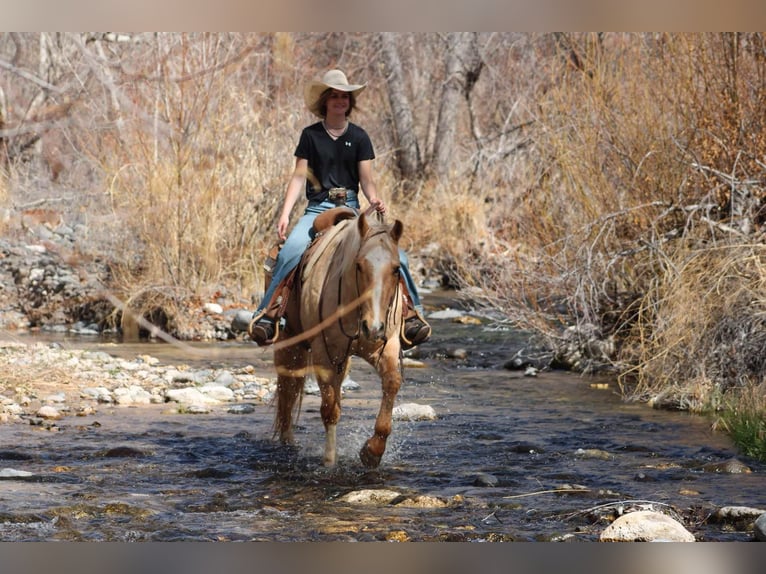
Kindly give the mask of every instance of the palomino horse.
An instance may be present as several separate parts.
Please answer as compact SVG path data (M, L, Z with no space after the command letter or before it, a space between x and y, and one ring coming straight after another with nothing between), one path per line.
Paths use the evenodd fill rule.
M361 462L368 467L378 467L391 429L392 408L403 378L399 335L403 319L403 301L400 283L398 243L404 226L398 219L391 225L363 214L341 221L323 232L315 247L309 249L296 272L302 274L296 278L286 308L286 324L275 346L274 361L278 376L275 429L283 443L293 443L293 413L299 410L306 375L313 371L321 392L321 414L325 429L324 466L334 466L336 461L336 429L341 413L341 385L348 372L351 355L360 356L376 369L382 384L382 398L373 433L360 451Z

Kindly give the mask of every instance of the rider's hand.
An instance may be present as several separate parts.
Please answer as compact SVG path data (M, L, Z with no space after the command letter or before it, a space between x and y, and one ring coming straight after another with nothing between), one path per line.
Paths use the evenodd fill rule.
M287 236L287 231L289 223L289 217L282 216L279 220L277 224L277 232L278 236L281 241L285 241Z
M383 200L379 199L378 199L370 203L375 207L375 211L379 213L384 215L385 214L387 209L385 204L384 204Z

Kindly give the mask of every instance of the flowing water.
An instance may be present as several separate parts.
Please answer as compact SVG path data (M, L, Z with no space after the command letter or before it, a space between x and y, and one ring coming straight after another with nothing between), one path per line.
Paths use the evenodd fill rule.
M740 456L726 436L712 432L709 419L621 403L614 381L589 379L567 372L542 372L535 378L499 367L520 344L520 334L434 319L434 337L419 350L424 367L408 367L397 403L429 404L438 412L436 421L397 421L380 469L366 470L356 454L370 432L379 403L379 386L371 368L355 359L350 376L361 388L345 393L339 430L339 465L330 471L321 466L323 435L317 396L305 396L296 432L297 447L284 448L271 440L272 408L259 404L251 414L228 414L226 404L208 414L169 414L162 405L131 408L101 407L94 416L60 420L57 432L20 424L0 426L0 467L30 471L33 475L0 480L0 540L170 541L229 540L303 541L436 540L476 541L597 540L601 530L622 511L645 507L671 513L702 541L750 540L752 534L712 520L711 513L723 505L764 506L765 466ZM196 347L210 350L210 358L188 357L170 345L147 344L104 348L122 355L150 354L173 364L234 367L252 364L270 373L270 354L247 343L213 343ZM371 489L396 491L400 495L376 505L351 503L343 495ZM735 458L747 464L753 473L715 473L709 465ZM450 359L445 351L459 347L467 351L467 359Z

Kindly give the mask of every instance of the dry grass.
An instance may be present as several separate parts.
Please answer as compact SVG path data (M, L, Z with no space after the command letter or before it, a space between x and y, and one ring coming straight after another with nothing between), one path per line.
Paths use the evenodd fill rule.
M643 298L633 337L639 345L630 352L630 362L636 366L623 377L626 393L634 398L669 404L697 412L715 410L721 407L724 395L733 390L740 391L755 382L766 380L766 358L762 355L766 344L766 247L758 244L737 244L686 252L677 252L658 278L655 288Z

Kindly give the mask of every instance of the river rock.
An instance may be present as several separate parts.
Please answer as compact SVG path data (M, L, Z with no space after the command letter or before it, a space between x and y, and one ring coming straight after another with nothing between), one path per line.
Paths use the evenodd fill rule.
M232 320L230 326L231 330L236 333L242 332L246 332L253 317L253 312L246 310L238 310Z
M766 542L766 513L759 516L754 525L754 535L755 539L759 541Z
M709 472L729 474L739 474L741 473L748 474L752 472L750 468L739 460L733 458L725 461L708 463L703 466L702 468L704 472Z
M600 540L604 542L637 542L641 541L686 542L694 542L695 538L682 524L666 515L658 512L650 511L636 511L621 516L611 524L601 533Z
M713 518L721 522L733 522L752 521L763 515L766 511L764 509L742 506L725 506L718 509L714 515Z
M473 484L474 486L485 487L494 487L498 486L499 482L498 478L492 474L486 473L478 473L474 479Z
M450 320L454 320L459 318L465 315L460 311L453 309L446 309L432 312L427 316L431 319Z
M4 479L13 478L26 478L34 475L33 473L28 471L19 470L11 468L3 468L0 472L0 478L6 478Z
M46 419L57 419L61 418L61 413L55 408L51 406L46 405L39 408L36 412L36 416Z
M464 348L459 347L455 348L447 349L446 354L445 352L446 357L455 359L460 360L464 360L468 358L468 351Z
M150 404L152 401L152 395L141 387L136 385L132 385L128 387L121 387L114 390L114 399L115 403L122 406L126 406L138 404Z
M81 395L84 398L89 398L95 400L100 403L112 403L114 399L112 394L107 388L103 387L96 387L94 388L86 388L82 390Z
M216 383L210 383L199 388L200 393L201 393L208 397L217 400L215 401L226 402L231 401L234 397L234 392L227 387Z
M228 408L227 412L231 414L250 414L255 412L255 406L248 403L242 404L234 405Z
M197 389L192 387L185 387L187 388L175 389L170 389L165 392L165 396L167 400L179 403L183 405L196 405L217 404L220 402L213 397L204 394Z
M223 314L223 308L220 304L214 303L204 303L203 310L207 313L217 315Z
M395 406L392 415L394 420L404 421L435 420L437 417L436 413L431 405L422 405L414 403L407 403Z
M339 501L351 504L366 505L386 505L390 503L401 496L401 493L393 490L383 489L365 489L351 492L339 498Z

